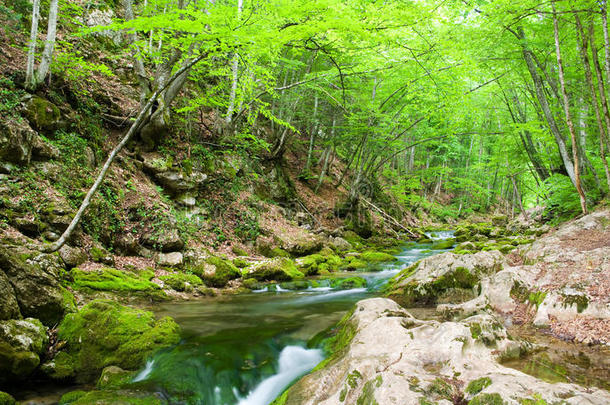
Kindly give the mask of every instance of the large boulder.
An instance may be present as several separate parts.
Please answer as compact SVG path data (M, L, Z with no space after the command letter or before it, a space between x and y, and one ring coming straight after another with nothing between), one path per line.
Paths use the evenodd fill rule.
M62 120L61 113L58 107L50 101L38 96L32 96L25 104L25 115L31 126L38 131L41 131L49 134L66 125Z
M204 280L207 285L220 288L226 286L229 281L239 278L241 274L238 268L231 261L215 256L209 256L204 259L200 259L195 263L192 264L189 269L192 273Z
M27 377L37 368L40 363L40 358L45 352L48 342L46 329L39 320L32 318L28 318L24 320L10 320L0 322L0 382L23 379Z
M145 311L124 306L109 300L94 300L85 306L77 313L67 315L58 327L58 340L65 342L64 349L57 354L55 358L43 365L43 371L55 378L73 377L80 381L90 381L98 376L105 367L113 365L129 370L136 370L142 365L146 358L161 348L176 344L180 339L180 328L171 318L167 317L157 320L152 312Z
M502 269L505 258L499 251L486 251L470 255L457 255L449 252L423 259L401 272L390 281L386 289L387 295L405 307L428 305L451 301L466 301L478 295L478 290L482 277L493 274Z
M24 165L29 163L32 156L32 149L34 141L38 136L36 132L23 120L2 120L0 123L0 160L10 163Z
M207 178L207 175L199 172L194 172L189 175L186 174L181 171L173 170L169 170L155 174L155 178L164 188L168 192L173 195L181 195L187 192L196 190L201 186L202 186Z
M321 237L317 235L308 232L293 236L282 241L281 248L288 252L290 254L297 257L308 255L320 251L323 246L323 241Z
M142 236L142 243L146 246L162 252L167 252L180 251L184 246L184 242L175 228L171 228L161 232L150 232Z
M452 403L521 404L535 397L553 404L558 401L569 404L605 404L610 402L610 393L596 388L587 389L574 384L562 383L551 384L500 364L498 360L519 355L530 350L530 345L509 339L506 329L492 316L488 314L471 317L460 322L421 321L415 318L390 299L374 298L358 302L352 314L341 321L332 344L332 355L281 395L274 403L280 405L393 404Z
M46 325L51 326L58 323L69 309L69 293L59 284L59 273L62 267L57 265L58 258L54 255L41 255L30 257L26 254L19 254L6 248L0 248L0 267L11 285L21 313L24 317L33 317L39 319Z

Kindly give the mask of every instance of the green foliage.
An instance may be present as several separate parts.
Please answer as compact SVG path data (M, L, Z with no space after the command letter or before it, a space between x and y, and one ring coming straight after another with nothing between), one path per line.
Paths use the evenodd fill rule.
M477 394L487 387L491 385L492 381L489 377L481 377L481 378L471 381L466 388L465 392L472 395L476 395ZM471 329L472 331L472 326Z

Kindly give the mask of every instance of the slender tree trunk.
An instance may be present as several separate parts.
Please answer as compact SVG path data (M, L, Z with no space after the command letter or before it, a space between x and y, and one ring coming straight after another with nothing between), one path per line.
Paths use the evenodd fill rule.
M28 55L26 69L26 87L32 89L35 87L35 70L34 72L36 49L37 41L38 25L40 17L40 0L33 0L33 8L31 25L30 40L28 48Z
M565 116L572 144L572 154L575 182L575 186L580 198L582 213L587 214L586 198L581 185L578 152L578 144L569 106L570 105L568 95L566 90L563 64L560 47L558 22L555 5L555 0L552 0L551 4L553 12L553 21L555 45L558 68L558 72L564 107Z
M546 121L555 139L563 165L572 183L576 188L577 183L574 170L574 165L571 159L567 148L549 104L544 90L544 86L533 59L533 55L526 43L525 35L522 28L518 29L518 37L521 41L522 53L528 69L534 83L535 94Z
M311 164L314 146L317 128L317 124L316 120L318 105L318 96L315 96L314 103L313 120L312 124L310 128L310 139L307 158L304 171L305 173L309 173Z
M53 57L56 38L56 30L58 14L58 0L50 0L49 11L47 35L40 63L36 73L35 86L37 86L44 81L49 73L50 67Z
M142 109L126 134L119 143L111 152L92 186L87 193L73 219L67 228L57 241L46 248L45 251L50 252L56 251L62 247L70 237L81 219L84 213L89 206L94 195L101 185L111 165L118 154L138 130L147 117L148 112L161 94L171 83L197 63L204 59L206 55L201 55L195 59L188 65L184 66L180 69L168 80L164 86L156 90Z
M325 177L328 170L329 162L329 158L331 154L331 149L332 151L331 145L329 145L326 151L326 155L321 173L319 177L318 182L314 191L317 195L317 193L323 182ZM333 115L333 119L330 139L333 143L333 139L335 130L336 119Z
M605 62L606 78L607 82L610 82L610 37L608 32L607 11L607 0L603 0L599 3L601 3L601 11L602 25L604 40Z
M599 141L600 157L603 163L606 177L606 181L609 191L610 189L610 171L608 167L608 163L606 157L606 153L604 145L604 139L607 139L607 132L608 128L604 127L598 101L598 95L593 82L591 68L588 56L588 42L586 38L586 34L580 21L579 15L575 14L576 25L581 38L581 45L579 48L584 69L585 77L591 97L591 103L593 104L596 121L599 133ZM603 82L601 87L598 86L598 90L603 91ZM589 41L591 41L591 37L589 35ZM598 81L602 78L598 76ZM590 45L594 46L593 41ZM595 51L592 52L595 56Z
M136 43L137 39L136 32L132 30L127 36L128 42L133 48L133 56L134 68L140 88L140 103L141 107L145 104L151 93L150 83L143 63L140 50ZM124 0L123 3L125 16L125 20L129 21L134 19L133 6L133 0ZM152 37L152 30L151 32L151 39Z
M232 64L232 81L230 94L229 99L229 104L225 120L227 124L230 124L232 120L235 107L236 94L238 83L239 59L239 55L236 51L234 53ZM243 6L243 0L238 0L237 7L237 20L239 21L241 17Z

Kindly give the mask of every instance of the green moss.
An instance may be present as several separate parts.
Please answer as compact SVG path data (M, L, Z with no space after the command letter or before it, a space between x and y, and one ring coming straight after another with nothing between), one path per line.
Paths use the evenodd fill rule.
M364 268L365 268L369 265L364 261L358 258L353 256L349 256L344 260L341 266L341 268L348 271L352 271Z
M15 405L16 403L16 401L10 394L0 391L0 405Z
M397 261L398 259L394 256L390 254L384 252L374 251L365 251L358 257L362 260L366 262L388 262Z
M203 284L202 280L197 276L192 274L178 273L174 273L158 277L168 286L174 290L179 291L192 291L194 286L195 287Z
M481 325L477 323L473 323L469 325L469 326L472 338L476 340L480 337L482 330Z
M66 348L62 356L57 355L54 360L57 365L67 369L71 367L79 380L87 381L94 377L105 367L115 365L128 370L133 370L139 368L145 359L160 348L176 344L180 338L180 327L169 317L156 320L151 312L126 307L109 300L94 300L85 306L77 313L67 315L58 328L58 339L66 341Z
M519 403L522 405L548 405L547 401L544 400L540 395L541 394L535 394L534 393L533 398L524 398L518 399Z
M97 383L96 386L99 389L117 389L129 384L137 373L136 371L127 371L115 366L110 366L103 369L102 374Z
M581 295L576 294L572 295L565 294L563 297L563 306L568 307L574 305L576 305L578 313L582 313L588 306L589 301L586 295L583 294Z
M468 402L468 405L503 405L504 403L501 396L497 393L486 393L478 395Z
M246 278L248 279L244 279L242 283L244 287L245 287L252 290L260 289L264 287L264 284L260 282L254 278Z
M356 405L379 405L374 396L375 388L381 387L382 380L380 375L376 379L370 380L366 382L364 386L361 394L357 400Z
M367 286L367 280L361 277L350 277L348 278L343 278L329 279L329 286L336 289L346 289L363 288Z
M211 256L205 260L205 264L198 266L194 266L189 269L192 273L197 275L203 279L207 285L220 288L225 286L231 280L239 278L241 274L240 270L232 263L228 260L215 256Z
M487 387L491 385L492 383L491 379L488 377L484 377L477 379L470 382L467 387L465 391L467 393L472 395L476 395L477 394Z
M354 370L350 373L349 373L346 380L348 385L353 389L354 388L358 385L358 381L363 378L361 374L358 370Z
M452 397L454 391L453 386L446 381L441 378L436 378L430 385L427 389L428 393L434 394L441 398L450 400Z
M528 298L528 300L531 304L536 305L537 309L542 303L546 297L547 293L542 291L537 291L535 292L530 292Z
M72 391L67 393L63 395L59 401L58 405L66 405L74 403L76 401L87 394L87 391L77 390L76 391Z
M275 258L271 260L262 262L251 267L248 276L256 279L260 281L274 280L279 281L289 281L295 279L303 278L304 274L298 270L295 264L291 259L285 258Z
M60 404L81 405L92 405L90 404L105 405L117 404L126 405L163 405L162 401L154 395L146 392L128 391L104 391L90 391L70 402L60 402Z
M238 256L248 256L248 254L244 249L239 247L240 246L233 246L232 249L231 249L234 254Z
M90 271L86 271L76 268L71 271L73 281L71 285L75 290L82 290L115 291L128 292L133 291L148 292L161 289L158 285L149 281L154 277L154 273L149 270L144 270L139 272L123 271L111 268L105 268L98 270Z
M248 267L249 264L248 261L240 257L233 259L232 263L237 267L242 269Z

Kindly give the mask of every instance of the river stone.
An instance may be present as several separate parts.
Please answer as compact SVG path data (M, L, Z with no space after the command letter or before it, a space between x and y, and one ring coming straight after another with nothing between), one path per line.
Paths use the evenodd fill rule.
M129 370L137 370L143 363L145 359L159 349L176 344L180 339L180 328L171 318L167 317L157 320L152 312L127 307L110 300L94 300L82 308L79 312L67 315L58 328L58 339L65 342L65 349L58 353L53 360L44 365L43 370L53 378L75 377L79 381L85 382L95 379L105 367L113 365Z
M32 318L28 318L24 320L10 320L0 322L0 382L21 379L25 378L33 372L40 363L40 357L45 352L48 342L46 329L39 320Z
M290 254L297 257L304 256L320 251L323 246L323 241L321 237L308 232L304 232L291 238L288 238L282 242L281 247Z
M390 281L387 288L387 296L393 299L405 307L427 305L437 303L441 301L467 301L478 295L476 290L483 276L493 274L502 269L505 261L504 257L499 251L485 251L470 255L458 255L448 252L423 259L401 272Z
M329 238L330 244L331 247L337 251L348 251L354 248L352 246L348 241L343 238L339 236L336 237L331 237Z
M463 395L466 402L478 395L497 394L506 405L520 404L523 399L538 396L549 403L564 401L569 404L605 404L610 402L610 395L607 391L564 383L550 384L516 370L502 366L498 361L503 356L517 356L523 351L531 350L529 345L508 339L507 331L493 316L486 314L468 318L460 322L419 321L391 300L380 298L359 301L350 317L342 321L334 347L334 354L312 372L299 380L273 404L296 405L377 404L389 405L427 403L451 404L453 399ZM484 377L489 378L489 382L480 385L479 392L468 393L462 392L463 387Z
M24 260L16 253L6 248L0 248L0 265L12 286L22 315L28 317L34 317L41 320L44 324L50 326L59 322L67 310L63 290L58 281L58 274L60 270L54 265L59 258L54 255L39 255L39 258Z

